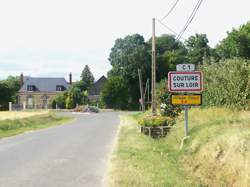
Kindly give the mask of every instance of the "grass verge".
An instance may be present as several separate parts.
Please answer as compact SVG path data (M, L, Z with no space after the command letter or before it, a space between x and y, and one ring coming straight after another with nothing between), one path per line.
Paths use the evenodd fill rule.
M185 141L182 150L180 147L184 133L183 123L183 114L178 120L176 124L166 138L158 139L152 139L137 132L137 123L136 119L143 115L138 113L133 115L120 117L122 124L119 135L118 142L111 161L112 165L108 175L108 182L110 187L136 186L151 187L184 186L250 186L250 112L233 112L226 109L216 108L210 108L206 109L194 109L190 110L189 117L190 138Z
M41 129L63 124L73 119L70 117L66 117L56 116L55 114L46 112L48 113L46 113L37 115L32 115L31 117L19 118L12 119L0 120L0 138L5 137L7 137L23 133L27 131L29 131Z

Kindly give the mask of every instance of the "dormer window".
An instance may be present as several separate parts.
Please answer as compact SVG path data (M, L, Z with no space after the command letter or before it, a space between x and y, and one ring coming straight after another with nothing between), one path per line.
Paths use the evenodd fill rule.
M35 91L35 86L33 85L28 85L27 87L27 91Z
M65 89L66 88L62 85L57 85L56 87L56 91L64 91Z

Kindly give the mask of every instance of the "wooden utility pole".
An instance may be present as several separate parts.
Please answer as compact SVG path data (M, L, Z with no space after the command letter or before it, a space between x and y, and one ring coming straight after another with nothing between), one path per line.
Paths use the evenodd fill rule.
M141 71L139 68L138 70L139 80L139 84L141 97L140 101L142 110L144 113L145 109L145 103L144 95L143 91L144 93L142 79Z
M152 107L151 105L152 109L152 115L156 115L157 111L156 104L156 55L155 38L155 18L153 18L152 23L152 89L151 87L152 91L151 90L152 97L151 101Z

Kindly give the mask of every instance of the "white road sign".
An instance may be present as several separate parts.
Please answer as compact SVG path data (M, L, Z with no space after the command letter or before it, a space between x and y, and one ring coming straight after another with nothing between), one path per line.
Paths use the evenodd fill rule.
M173 71L168 73L168 88L169 92L202 92L202 88L203 82L202 72L198 71L192 72L175 72Z
M193 64L178 64L176 67L176 71L180 71L185 72L195 71L195 65Z

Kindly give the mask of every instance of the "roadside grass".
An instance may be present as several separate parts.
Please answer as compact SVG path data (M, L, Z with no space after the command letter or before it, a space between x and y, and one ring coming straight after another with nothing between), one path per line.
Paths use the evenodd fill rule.
M47 114L50 112L47 110L29 110L25 111L10 111L12 112L6 111L0 111L0 120L10 119L14 119L25 118L34 116L38 115Z
M33 115L30 116L32 117L27 117L17 118L8 119L4 120L0 120L0 138L7 137L23 133L29 131L35 130L42 129L63 124L73 119L71 117L67 117L57 116L54 114L50 112L38 112L40 113L33 112L32 111ZM35 116L34 113L35 113L37 114Z
M137 129L137 119L143 115L142 113L136 113L128 116L121 116L121 127L116 148L111 161L112 165L108 177L108 182L111 187L129 186L144 187L189 186L250 186L250 112L243 111L241 112L231 111L227 109L219 108L212 108L198 109L196 108L189 111L189 138L185 140L183 147L180 148L184 134L184 127L183 115L180 116L176 124L165 138L159 139L153 139L139 133Z

